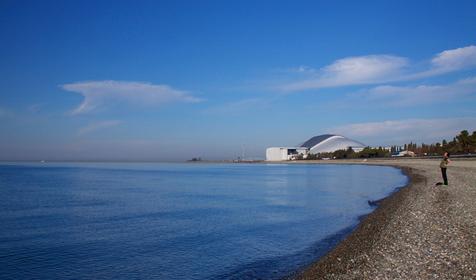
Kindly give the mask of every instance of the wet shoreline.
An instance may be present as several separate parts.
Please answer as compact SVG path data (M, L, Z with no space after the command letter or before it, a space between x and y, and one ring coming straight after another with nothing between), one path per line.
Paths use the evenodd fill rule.
M475 188L468 188L468 186L476 187L476 161L455 162L449 169L450 184L448 188L433 186L438 180L438 160L400 160L388 161L370 160L366 162L353 160L347 161L313 162L319 164L360 164L394 166L401 169L410 179L407 185L397 190L384 199L376 202L378 206L373 212L363 218L360 224L341 242L327 254L290 278L295 279L419 279L423 278L472 279L476 277L476 224L475 219L476 207L470 205L476 194Z

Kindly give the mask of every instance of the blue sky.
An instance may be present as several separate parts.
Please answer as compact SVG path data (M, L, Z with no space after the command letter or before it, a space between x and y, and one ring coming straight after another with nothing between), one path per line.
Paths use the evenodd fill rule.
M472 1L374 1L7 1L0 1L0 160L180 160L196 157L211 159L234 158L244 151L247 158L263 158L266 146L294 146L312 136L325 133L338 133L370 145L389 145L410 142L434 142L453 137L461 129L476 130L476 3Z

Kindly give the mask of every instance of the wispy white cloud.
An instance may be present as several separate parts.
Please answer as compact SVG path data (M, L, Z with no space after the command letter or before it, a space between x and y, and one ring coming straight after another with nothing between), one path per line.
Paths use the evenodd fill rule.
M109 80L107 81L94 81L80 82L61 85L61 88L67 91L75 92L83 95L84 99L82 103L70 113L74 114L72 115L85 113L106 107L113 104L141 105L142 106L156 106L173 102L198 102L202 100L193 96L189 92L176 89L166 85L155 85L150 83L136 82L130 82Z
M105 120L107 121L102 121L91 123L83 127L78 130L78 135L81 136L86 134L93 133L92 132L117 126L121 124L122 122L118 120Z
M427 143L439 141L443 139L451 139L462 130L467 130L471 131L476 130L476 117L467 117L463 118L448 118L426 119L389 120L378 122L355 123L333 128L330 131L363 141L363 142L371 145L398 144L407 143L411 141L416 142L427 142Z
M462 70L476 67L476 46L470 46L448 50L439 53L430 60L424 63L427 65L426 70L419 70L407 58L393 55L374 55L350 57L337 60L331 64L320 69L314 69L301 66L290 71L294 73L302 73L303 77L294 81L279 85L278 88L284 91L301 91L305 90L355 85L376 84L408 80L414 80Z
M311 71L310 68L302 68L300 72L313 73L318 73L307 79L283 85L281 89L287 91L298 91L302 90L352 85L379 83L383 81L391 81L392 77L401 76L405 67L409 64L407 58L389 55L370 55L368 56L351 57L340 59L318 71L316 70Z
M403 77L403 79L408 80L417 79L435 76L453 72L472 68L476 67L476 46L473 45L465 47L448 50L441 52L436 55L430 60L428 69L423 71L415 72Z
M476 46L472 45L470 46L444 51L436 55L431 61L434 68L444 72L448 72L467 68L476 67Z
M382 105L401 106L410 106L443 102L450 100L458 100L465 96L476 93L476 77L470 77L472 78L463 79L452 83L440 85L428 85L406 86L393 86L387 85L379 86L366 90L361 91L354 95L361 101L372 102L376 102Z

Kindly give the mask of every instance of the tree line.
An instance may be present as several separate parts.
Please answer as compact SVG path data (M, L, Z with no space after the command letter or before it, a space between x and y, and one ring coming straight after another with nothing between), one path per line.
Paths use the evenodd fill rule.
M444 139L440 142L429 144L422 143L419 145L411 142L403 146L403 151L409 151L413 153L417 156L434 156L443 154L444 152L448 152L451 154L469 154L476 153L476 130L471 135L467 130L463 130L450 141ZM397 154L402 148L398 146L392 146L389 150L382 147L375 148L369 147L364 148L362 151L357 152L350 148L346 150L339 150L329 153L310 154L306 159L310 160L317 159L322 159L326 158L339 159L366 158L373 158L390 157Z
M413 143L405 144L404 149L411 151L418 155L438 155L444 152L448 152L452 154L461 154L476 153L476 130L470 135L467 130L463 130L450 141L445 140L445 139L440 142L432 144L427 144L423 143L419 146Z
M327 159L327 158L332 159L344 159L367 158L373 158L390 157L391 153L390 151L381 147L375 148L370 147L366 147L362 150L358 152L354 151L350 146L347 150L338 150L333 152L327 153L309 154L306 160Z

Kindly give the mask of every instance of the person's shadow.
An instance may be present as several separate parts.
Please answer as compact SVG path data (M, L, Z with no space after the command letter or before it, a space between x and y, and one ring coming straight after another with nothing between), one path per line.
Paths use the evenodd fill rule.
M434 185L436 186L440 186L443 185L443 182L438 182Z

